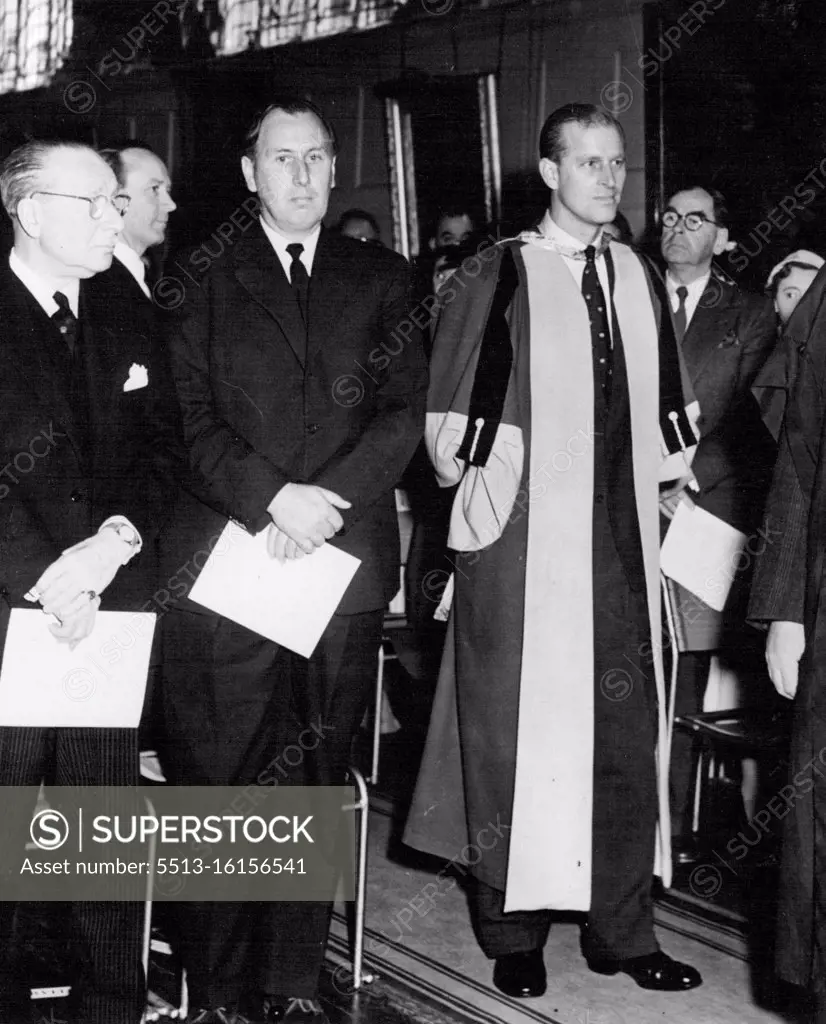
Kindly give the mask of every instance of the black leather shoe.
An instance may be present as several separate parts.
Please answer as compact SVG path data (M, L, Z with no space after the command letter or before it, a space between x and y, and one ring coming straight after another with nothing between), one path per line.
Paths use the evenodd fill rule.
M588 967L595 973L606 975L624 973L631 977L641 988L658 991L686 991L702 985L702 978L698 971L692 967L674 960L661 950L651 954L634 958L618 960L588 960Z
M696 838L692 836L682 836L673 838L672 843L672 852L674 863L681 865L689 865L697 863L703 856L703 851L700 844Z
M500 991L509 996L517 998L539 997L545 993L547 986L547 978L542 949L532 951L509 954L496 958L493 974L493 983Z

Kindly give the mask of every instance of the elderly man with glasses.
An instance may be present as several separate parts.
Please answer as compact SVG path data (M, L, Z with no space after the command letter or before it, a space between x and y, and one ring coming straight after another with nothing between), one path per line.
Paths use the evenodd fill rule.
M0 434L5 455L0 496L0 645L5 646L11 608L40 608L51 617L49 629L59 642L74 643L90 636L98 608L139 611L155 591L154 541L162 512L172 504L175 484L175 411L158 367L153 339L138 331L130 314L109 301L93 277L109 267L129 199L119 191L114 173L91 148L74 143L30 142L11 153L0 168L0 197L13 225L14 246L0 262L0 318L3 324L4 365L0 383ZM88 1024L139 1024L143 1008L139 903L114 902L72 902L69 947L78 964L72 980L71 1020ZM136 786L139 779L136 729L43 727L0 727L0 786ZM29 1020L27 977L13 938L16 870L27 840L33 809L6 799L0 857L0 1021ZM56 725L62 708L54 707Z
M661 509L670 519L680 502L694 503L749 536L759 527L776 451L750 389L775 341L774 313L768 298L745 293L714 266L712 260L730 247L725 199L718 190L695 186L674 193L662 215L661 252L667 267L666 285L683 360L700 408L700 441L692 466L692 475L675 482L661 494ZM671 758L672 823L677 859L689 861L695 852L685 838L690 833L688 801L691 767L691 739L675 732ZM678 715L701 710L709 674L710 652L700 651L681 655L675 706ZM711 626L712 633L744 634L744 606L748 580L739 572L722 615L708 610L702 621L718 616ZM735 655L742 664L749 639L744 635L737 638ZM688 599L693 606L692 616L697 617L697 599Z

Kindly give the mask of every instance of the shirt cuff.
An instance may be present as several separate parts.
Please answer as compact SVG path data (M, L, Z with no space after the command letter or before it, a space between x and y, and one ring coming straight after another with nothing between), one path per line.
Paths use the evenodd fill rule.
M126 526L133 530L138 543L129 546L129 551L122 564L125 565L136 555L142 550L143 543L140 533L131 521L127 517L119 515L114 515L106 519L99 528L98 532L111 526L115 527Z

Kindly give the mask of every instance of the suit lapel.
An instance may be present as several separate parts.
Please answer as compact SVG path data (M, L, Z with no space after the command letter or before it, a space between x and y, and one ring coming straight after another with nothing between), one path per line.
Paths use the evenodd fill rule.
M255 301L265 309L275 321L302 367L305 361L307 341L307 330L302 319L296 300L279 259L262 229L258 227L255 235L244 242L238 249L235 261L235 276ZM311 300L312 304L312 284L311 280Z
M9 363L17 368L38 399L48 422L56 421L69 439L79 460L83 458L83 447L69 398L68 377L71 367L65 343L39 304L10 269L4 258L0 278L0 292L7 315L3 336L4 353Z
M682 353L690 379L694 383L701 376L714 354L725 342L730 331L734 329L736 317L735 289L712 274L695 311L682 342Z
M322 228L314 260L309 295L308 354L317 351L339 333L343 311L358 292L361 279L366 272L366 262L353 259L352 247L342 245L338 233Z

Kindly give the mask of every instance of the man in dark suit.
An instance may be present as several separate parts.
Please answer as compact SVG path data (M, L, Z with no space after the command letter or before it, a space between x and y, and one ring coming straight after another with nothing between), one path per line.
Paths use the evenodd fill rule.
M201 499L182 510L168 538L171 558L182 561L218 535L230 517L254 533L267 529L271 554L280 559L307 557L328 541L360 558L362 564L312 657L308 661L194 604L179 602L165 618L164 697L170 748L164 767L169 780L177 784L341 783L373 682L384 610L399 586L399 539L393 490L423 431L426 372L416 329L408 318L408 266L399 255L322 228L335 170L334 132L318 109L302 100L273 103L249 131L241 165L248 188L261 200L261 222L213 264L171 340L171 355L195 486ZM182 951L190 982L191 1001L209 1021L234 1013L242 996L251 997L244 1013L254 1020L301 1020L312 1012L331 908L325 904L183 905ZM324 737L290 767L279 754L314 726Z
M712 267L713 257L725 251L728 244L727 213L723 196L715 190L692 186L673 195L662 217L661 251L667 265L666 284L683 358L701 412L698 422L700 441L691 467L692 475L679 481L661 496L664 514L672 515L679 501L693 502L748 535L759 526L776 450L749 389L775 343L775 317L768 298L745 293ZM701 711L709 672L710 651L681 654L675 706L677 715ZM688 832L687 801L691 769L691 739L675 731L671 757L672 815L675 838ZM724 633L733 627L742 639L744 579L736 580L722 620L716 626L720 648L727 643Z
M122 191L130 197L130 204L124 216L123 232L115 247L114 259L110 273L121 277L127 272L146 298L151 298L151 281L154 269L152 252L164 242L170 213L178 208L171 195L172 185L167 166L147 145L133 140L101 150L101 154L115 173Z
M6 458L0 504L0 637L4 643L10 610L35 599L57 620L50 631L63 642L78 641L90 634L102 596L104 608L138 611L156 587L153 541L161 511L172 502L175 419L160 382L152 339L136 332L128 314L113 306L92 277L109 266L128 199L119 192L114 173L92 149L76 144L31 142L10 154L0 172L2 202L13 223L14 247L0 265L0 313L3 323L4 366L0 388L0 426ZM73 989L76 1020L96 1024L138 1024L143 1007L140 956L140 905L128 902L72 903L72 946L79 966ZM0 784L37 786L44 777L58 786L138 784L137 732L127 729L82 729L0 728ZM17 1020L14 1002L24 986L9 948L15 904L0 902L0 945L4 950L0 988L0 1020ZM28 822L13 820L13 808L7 806L4 832L23 844Z
M147 334L161 333L168 310L152 301L152 283L159 269L162 247L166 237L169 215L178 208L171 195L172 185L167 166L150 147L138 140L128 140L102 149L101 154L115 174L122 192L129 196L130 202L123 218L123 230L116 243L111 268L100 277L100 283L110 290L112 302L130 311L137 328ZM165 781L157 759L157 748L160 743L159 666L155 665L151 671L140 729L141 775L155 782ZM169 378L168 370L164 369L164 378Z

